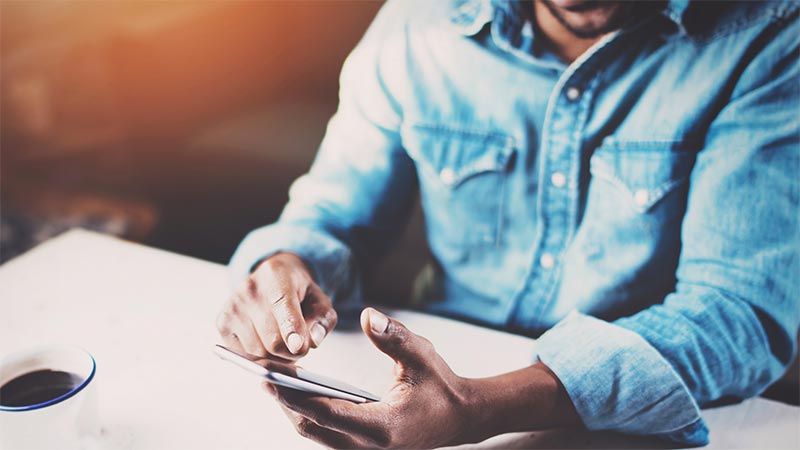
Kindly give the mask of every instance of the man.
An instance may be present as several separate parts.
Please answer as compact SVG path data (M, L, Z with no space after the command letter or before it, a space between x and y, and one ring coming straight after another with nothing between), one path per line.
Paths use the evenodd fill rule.
M429 242L435 263L421 292L426 310L541 335L532 366L486 379L456 377L425 339L371 308L362 313L362 328L375 345L397 362L397 383L381 402L360 405L270 388L303 435L333 447L429 447L479 441L498 433L571 425L659 436L688 445L704 445L709 437L698 407L723 398L745 398L758 394L781 375L793 356L800 315L799 200L798 47L798 2L636 2L582 0L421 2L398 1L387 4L342 69L340 104L310 171L293 185L285 211L277 223L250 233L230 263L243 285L220 315L218 325L226 343L251 354L296 359L320 344L337 323L336 310L360 302L359 282L399 234L417 192L421 193Z

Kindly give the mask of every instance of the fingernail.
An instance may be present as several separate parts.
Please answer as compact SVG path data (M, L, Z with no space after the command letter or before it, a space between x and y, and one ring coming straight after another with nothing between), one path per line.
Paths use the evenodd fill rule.
M324 327L319 323L315 323L311 328L310 332L311 338L315 345L318 346L321 344L326 335L326 331Z
M373 332L377 334L383 334L387 330L389 323L388 317L379 312L375 310L370 310L369 314L370 316L370 327Z
M287 337L286 343L288 348L292 353L296 353L302 348L303 344L303 338L298 334L292 331Z

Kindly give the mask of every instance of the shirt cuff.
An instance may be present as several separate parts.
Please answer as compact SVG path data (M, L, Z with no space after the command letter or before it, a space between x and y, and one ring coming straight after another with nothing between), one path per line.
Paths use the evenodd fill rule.
M701 417L699 407L676 371L645 339L636 333L613 324L574 311L535 341L538 358L554 372L564 386L577 411L587 428L593 430L613 430L633 434L654 435L687 445L708 445L708 430Z
M229 264L233 285L237 286L245 280L259 262L279 252L290 252L299 256L308 267L314 280L325 293L340 307L347 303L360 302L360 292L359 285L356 279L354 259L351 251L345 244L327 233L305 226L276 223L250 232L236 250Z

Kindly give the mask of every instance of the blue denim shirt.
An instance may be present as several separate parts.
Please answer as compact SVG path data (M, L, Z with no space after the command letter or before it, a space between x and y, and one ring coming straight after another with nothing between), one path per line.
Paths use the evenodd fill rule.
M361 300L359 283L399 235L419 192L434 263L421 293L426 310L539 334L537 356L558 375L587 427L661 436L686 444L703 445L709 436L698 407L722 398L756 396L781 375L794 353L800 313L800 211L799 30L796 2L669 2L663 10L609 35L568 66L547 51L518 4L472 0L450 3L389 1L346 62L341 77L340 107L330 122L314 165L291 187L290 200L278 222L249 233L230 263L237 277L244 278L256 262L280 250L295 252L310 265L319 284L342 307Z

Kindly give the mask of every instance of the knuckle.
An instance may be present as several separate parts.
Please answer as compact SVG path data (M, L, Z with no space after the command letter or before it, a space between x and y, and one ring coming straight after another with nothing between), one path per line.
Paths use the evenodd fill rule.
M393 436L391 430L384 428L375 431L371 438L371 440L375 447L383 449L387 449L392 447L394 441Z
M325 313L324 320L326 323L326 330L330 331L337 325L338 321L338 314L335 309L332 307Z
M419 346L420 344L420 351L426 356L431 356L436 353L435 347L433 343L429 340L423 337L420 337Z
M305 417L299 416L295 423L295 429L301 436L308 437L311 435L311 430L313 429L313 425L312 421Z
M403 347L407 343L408 339L405 333L399 332L391 334L389 339L387 340L390 345L396 348Z
M232 333L233 324L232 315L226 310L224 310L218 314L215 324L218 331L221 335L226 336Z
M343 415L338 408L333 407L330 409L323 409L315 412L313 419L319 423L323 426L331 428L335 427L338 418L343 417Z
M259 268L263 268L263 272L272 275L279 274L287 270L287 265L283 258L279 257L279 255L276 255L265 260Z
M236 315L239 311L241 309L242 299L240 295L236 294L236 295L232 296L225 306L223 310L225 312L232 316Z
M297 271L295 267L291 272L291 278L298 284L306 286L311 287L313 283L313 281L307 271L303 270L298 270Z
M288 300L287 296L285 293L281 293L281 294L277 296L273 296L273 297L269 299L269 303L275 308L280 307L282 307L287 304Z
M228 308L231 312L235 313L239 311L246 304L248 297L247 293L240 292L236 292L236 294L230 300Z
M238 337L240 342L244 350L250 355L254 356L259 357L263 356L264 351L261 346L254 342L251 335L244 333Z
M252 275L247 278L247 280L243 292L240 292L239 297L242 298L246 297L253 298L257 298L259 293L259 284L256 278Z
M282 264L281 258L277 257L278 255L277 254L272 257L268 258L262 263L262 267L263 267L268 270L273 270L280 268Z
M283 353L284 345L282 337L278 333L273 333L270 337L268 342L266 342L266 348L269 353L274 354Z
M276 315L276 321L279 329L288 334L289 332L296 331L300 329L300 324L302 320L302 315L299 319L291 312L287 311L286 313L280 315Z
M232 333L236 324L236 320L239 310L233 302L228 302L228 304L220 311L214 324L217 326L217 330L223 337Z

